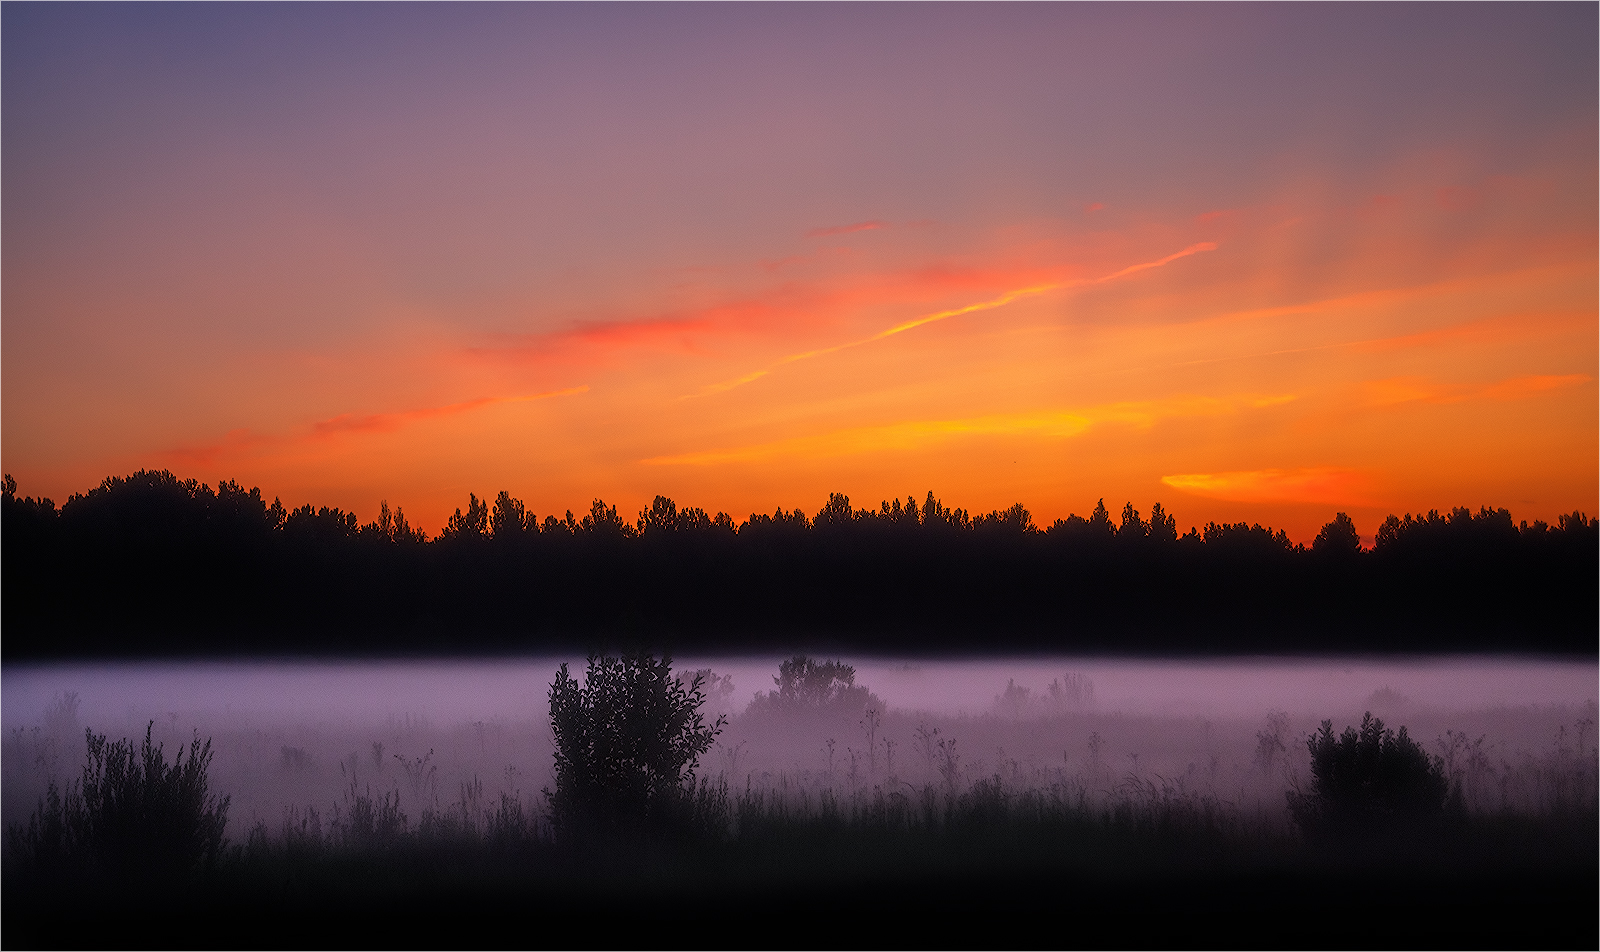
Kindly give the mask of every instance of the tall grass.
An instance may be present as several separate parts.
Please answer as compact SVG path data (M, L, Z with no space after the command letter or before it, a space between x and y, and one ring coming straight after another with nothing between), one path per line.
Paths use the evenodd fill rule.
M80 778L59 789L53 780L27 824L7 829L8 858L28 874L45 877L70 876L164 883L216 865L223 852L229 796L215 797L210 791L207 771L212 757L211 741L202 742L197 733L186 751L180 747L169 765L162 746L152 743L153 720L139 748L127 739L112 742L86 728L86 761Z

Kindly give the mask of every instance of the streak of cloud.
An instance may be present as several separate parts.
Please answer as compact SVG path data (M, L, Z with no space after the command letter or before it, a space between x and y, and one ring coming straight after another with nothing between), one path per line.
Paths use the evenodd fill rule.
M987 435L1021 435L1050 438L1071 438L1101 424L1118 424L1145 429L1167 418L1217 415L1284 404L1295 399L1295 395L1249 395L1224 398L1192 396L1150 401L1128 401L1089 407L988 415L955 419L907 421L878 426L858 427L734 448L659 456L640 461L649 466L699 466L767 459L782 456L820 457L846 455L890 449L913 449L952 438Z
M708 340L739 333L760 334L789 331L825 320L818 315L832 315L870 307L893 306L974 289L987 289L1011 283L1037 283L1051 272L1035 267L957 267L937 266L869 275L837 287L792 282L746 297L666 315L582 322L556 331L498 336L488 344L463 348L459 353L469 360L500 360L518 363L557 362L565 365L592 363L624 349L639 348L698 352Z
M495 405L534 401L582 393L589 390L587 384L575 387L534 394L481 398L440 406L377 414L343 414L313 423L304 431L291 434L263 434L244 429L231 430L222 440L210 444L174 449L166 455L175 462L204 466L262 449L278 449L317 443L326 443L348 435L393 432L422 420L460 415Z
M705 386L698 393L685 396L705 396L727 391L759 379L788 364L876 342L924 325L967 314L999 308L1018 300L1052 291L1080 288L1108 282L1143 271L1160 267L1187 256L1217 249L1215 242L1201 242L1157 260L1136 264L1098 278L1038 284L1008 291L992 299L922 315L892 326L868 337L840 344L784 356L765 368L725 381Z
M1163 484L1181 491L1210 498L1239 502L1282 502L1364 506L1369 504L1367 496L1368 477L1359 471L1336 467L1311 467L1291 469L1268 469L1167 475L1160 478Z

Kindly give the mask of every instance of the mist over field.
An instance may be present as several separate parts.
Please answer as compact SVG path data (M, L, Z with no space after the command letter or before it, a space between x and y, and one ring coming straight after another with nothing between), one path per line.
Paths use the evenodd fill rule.
M1070 786L1094 800L1144 791L1212 798L1286 825L1285 793L1308 784L1306 737L1328 718L1338 732L1370 711L1448 761L1471 808L1538 810L1553 792L1545 778L1559 757L1592 779L1598 681L1593 663L1529 658L1140 660L1097 658L956 659L843 658L852 666L859 704L796 712L763 707L782 656L675 659L679 676L708 671L704 714L729 720L699 764L698 776L785 797L934 786L957 793L990 778L1020 790ZM413 823L429 811L469 815L508 795L535 816L543 815L554 753L547 695L560 663L582 671L582 658L525 660L174 662L8 665L0 676L5 734L3 820L24 823L50 783L74 780L83 764L85 727L114 738L142 738L146 725L170 754L197 735L213 741L212 788L231 797L227 834L240 843L258 826L272 836L315 811L321 823L338 817L358 795L391 796Z

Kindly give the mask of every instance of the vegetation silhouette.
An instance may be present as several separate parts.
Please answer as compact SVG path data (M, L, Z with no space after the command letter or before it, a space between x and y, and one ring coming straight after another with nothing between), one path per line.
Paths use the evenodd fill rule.
M424 806L416 823L399 811L398 796L350 788L343 809L288 811L278 836L258 822L243 846L227 847L219 837L228 801L212 797L204 780L211 750L198 739L170 766L152 742L108 744L90 731L81 807L41 805L30 827L9 830L3 941L17 947L257 944L446 945L489 944L540 915L598 924L596 943L660 944L661 926L690 909L719 909L704 929L686 934L695 945L737 944L769 924L774 908L819 908L854 922L852 936L876 945L993 944L999 927L1059 926L1063 894L1086 913L1069 922L1074 940L1093 945L1192 945L1216 934L1237 945L1243 928L1274 944L1304 919L1306 895L1404 893L1413 912L1386 916L1383 935L1406 944L1587 946L1595 944L1594 754L1587 735L1558 737L1553 761L1529 766L1547 787L1579 793L1573 809L1510 817L1501 811L1469 812L1431 838L1371 837L1359 851L1333 850L1217 793L1151 774L1107 786L1090 776L1028 783L1003 761L944 783L871 782L794 789L770 784L687 803L695 758L721 726L685 714L700 707L700 679L673 677L668 658L593 658L582 686L564 670L552 687L552 728L561 693L590 779L579 816L596 827L549 827L504 793L495 807L474 778L456 804ZM1307 747L1319 787L1334 801L1354 787L1360 828L1437 813L1439 781L1416 745L1370 718L1336 738L1328 722ZM848 665L799 657L785 660L773 691L827 706L856 688ZM52 815L61 841L102 844L46 877L35 862ZM1346 916L1319 921L1318 940L1345 947L1371 941L1371 919ZM1272 716L1257 740L1267 768L1283 753L1282 725ZM654 808L673 803L698 812L688 825ZM152 928L151 909L178 908L169 928ZM1155 902L1166 914L1130 932ZM59 717L75 713L74 698L62 696ZM99 829L142 832L96 840ZM147 809L150 802L183 804L179 810Z
M647 838L692 831L698 805L715 792L695 784L696 761L710 748L727 721L721 715L708 724L702 715L704 675L696 671L686 683L671 673L670 658L631 653L620 657L590 655L583 685L579 685L563 663L549 690L550 720L555 742L555 791L545 790L556 837L571 840Z
M884 708L882 704L865 686L856 685L854 667L835 660L817 662L803 655L797 655L780 663L779 672L773 679L776 690L759 694L752 700L749 710L753 712L766 711L787 713L838 712L858 715L870 707Z
M1129 502L1114 519L1102 498L1086 518L1074 514L1041 528L1022 504L974 516L927 493L859 509L837 492L812 516L796 508L734 520L658 496L630 523L614 505L595 498L584 515L538 516L509 493L470 498L431 541L386 501L370 524L337 508L285 505L230 481L212 487L165 472L140 471L57 503L19 495L10 476L0 486L5 658L261 652L388 653L571 650L646 639L658 650L773 650L802 640L878 652L1029 650L1158 653L1513 650L1594 654L1600 598L1600 524L1577 512L1548 523L1515 523L1504 508L1388 517L1366 550L1353 519L1338 513L1307 547L1259 524L1209 524L1183 531L1159 503L1145 516Z
M24 874L50 880L105 881L148 889L167 886L214 867L222 855L230 796L215 797L209 789L208 769L212 758L211 741L201 742L197 733L186 753L180 746L169 766L162 745L152 744L153 720L139 748L129 739L112 742L86 728L86 760L80 779L60 791L53 782L25 827L7 829L8 852Z
M1359 728L1348 727L1336 738L1330 720L1324 720L1319 731L1307 738L1312 778L1311 793L1288 792L1291 815L1307 837L1321 841L1424 833L1444 814L1450 787L1441 758L1432 757L1401 728L1397 734L1367 712Z

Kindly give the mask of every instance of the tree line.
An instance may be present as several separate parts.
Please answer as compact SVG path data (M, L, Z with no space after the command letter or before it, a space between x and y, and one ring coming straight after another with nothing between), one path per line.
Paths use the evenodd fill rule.
M386 503L371 523L329 506L288 508L230 480L215 488L165 472L141 471L56 503L19 495L10 475L0 487L6 658L295 651L336 653L529 651L617 646L687 650L784 650L798 646L925 652L1017 650L1194 653L1254 651L1549 651L1594 654L1600 575L1600 525L1580 512L1529 524L1496 507L1388 517L1366 550L1350 517L1340 512L1307 547L1261 524L1209 524L1183 532L1159 503L1145 516L1129 502L1115 520L1104 503L1041 528L1023 505L973 515L928 493L860 509L838 493L813 515L781 509L739 520L658 497L632 520L597 498L585 514L539 517L509 493L469 500L432 540Z

